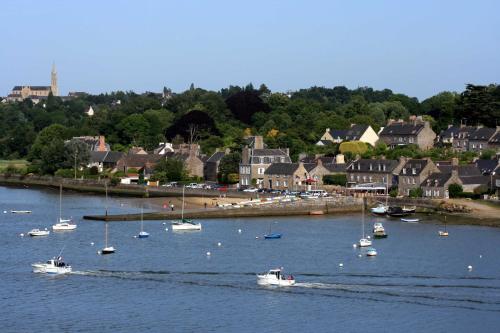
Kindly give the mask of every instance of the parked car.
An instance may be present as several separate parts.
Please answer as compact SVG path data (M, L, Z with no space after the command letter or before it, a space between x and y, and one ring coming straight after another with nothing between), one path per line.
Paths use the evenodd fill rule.
M258 189L257 188L249 187L251 188L247 188L242 191L244 192L248 192L253 193L258 192Z
M203 188L202 185L201 185L197 183L191 183L187 185L186 184L186 188L198 189Z
M178 185L178 183L174 181L172 182L166 183L161 186L166 187L170 188L173 187L177 187Z

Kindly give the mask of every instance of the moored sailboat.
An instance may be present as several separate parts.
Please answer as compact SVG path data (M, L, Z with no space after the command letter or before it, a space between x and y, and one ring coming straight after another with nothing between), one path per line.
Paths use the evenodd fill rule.
M190 219L188 219L184 218L185 195L185 187L184 185L183 190L181 214L181 220L177 220L172 222L171 227L173 231L192 231L201 230L202 227L200 223L196 223Z
M62 216L62 184L60 184L59 203L59 215L58 222L51 227L55 231L64 231L73 230L77 228L77 224L71 224L72 220L70 219L63 219Z

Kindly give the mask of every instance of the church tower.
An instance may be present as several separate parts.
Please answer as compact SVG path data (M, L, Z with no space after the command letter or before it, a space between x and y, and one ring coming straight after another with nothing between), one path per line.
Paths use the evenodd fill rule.
M54 96L59 96L57 82L57 74L56 70L55 63L53 63L51 74L51 91Z

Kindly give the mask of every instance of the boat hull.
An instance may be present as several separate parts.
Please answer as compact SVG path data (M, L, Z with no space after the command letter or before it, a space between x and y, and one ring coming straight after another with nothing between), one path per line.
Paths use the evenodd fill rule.
M278 279L274 277L269 277L266 275L258 275L257 278L257 284L263 286L292 286L296 284L295 279Z
M103 255L111 254L115 253L116 249L115 251L114 247L108 247L103 249L99 252Z
M362 239L358 242L358 246L363 247L367 247L372 245L372 242L370 240L366 239Z
M201 224L198 224L183 223L179 224L173 224L171 225L171 229L174 231L193 231L200 230L202 229Z
M374 233L373 238L379 239L386 238L388 237L388 235L384 233L385 234L375 234Z
M56 266L52 264L44 263L36 263L31 265L34 273L49 274L59 275L64 274L68 274L72 272L72 267L70 266Z
M267 234L269 235L264 235L264 239L280 239L282 236L282 234Z
M47 236L50 234L50 231L46 230L35 230L37 231L31 230L33 231L28 232L28 235L32 237L36 237Z
M73 224L64 223L60 223L52 226L53 231L66 231L75 230L77 227L77 225Z
M139 232L138 238L147 238L149 237L149 233L145 232L141 232L140 234Z

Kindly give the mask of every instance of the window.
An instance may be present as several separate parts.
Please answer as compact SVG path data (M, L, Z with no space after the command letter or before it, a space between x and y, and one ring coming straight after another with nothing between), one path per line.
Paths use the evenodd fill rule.
M425 193L426 196L431 196L432 195L432 191L430 190L426 190Z
M287 181L283 181L283 186L286 187L288 186L288 182Z
M403 168L402 172L403 170L403 174L406 174L406 168Z
M363 181L366 182L366 176L363 176Z
M412 174L415 175L416 175L416 168L412 168Z
M359 182L360 178L360 176L358 174L356 177L358 182Z
M412 137L410 137L409 140L410 143L414 143L414 138Z
M279 187L280 186L280 182L278 181L276 181L276 186Z
M258 168L258 173L259 175L263 175L265 171L265 169L263 168Z
M369 176L369 181L372 182L372 176Z
M439 196L439 190L434 190L434 196L437 196L435 197Z
M415 177L414 179L413 177L412 182L415 186L416 182Z
M371 163L370 162L369 169L370 171L373 170L373 167Z
M351 181L354 181L354 175L351 174L350 177Z

